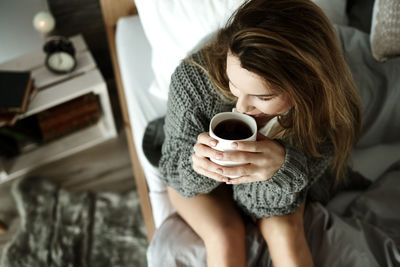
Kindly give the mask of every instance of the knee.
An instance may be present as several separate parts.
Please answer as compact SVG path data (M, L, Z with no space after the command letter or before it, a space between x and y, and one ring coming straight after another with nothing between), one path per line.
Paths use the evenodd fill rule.
M208 231L207 235L203 237L203 241L205 242L206 246L210 244L214 245L219 244L220 246L227 247L235 243L244 242L245 234L245 227L243 221L226 221L226 222L214 227Z
M277 216L273 216L265 218L259 220L258 223L259 228L265 227L274 228L281 227L302 228L303 226L303 221L304 209L305 205L303 204L293 213L285 215Z
M298 236L299 233L304 233L304 229L303 218L298 214L294 213L294 214L285 215L281 216L274 216L258 220L258 226L265 239L272 239L276 237L280 237L284 236L289 237Z

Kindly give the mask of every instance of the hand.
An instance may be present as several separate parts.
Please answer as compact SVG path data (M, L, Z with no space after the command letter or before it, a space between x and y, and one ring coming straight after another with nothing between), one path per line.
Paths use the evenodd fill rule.
M277 142L259 133L257 135L257 141L251 142L234 142L232 147L238 151L236 152L223 152L223 160L247 163L246 165L231 167L222 167L222 172L221 174L229 176L240 176L237 178L229 178L227 184L237 184L268 180L270 178L281 168L285 160L285 150L283 146Z
M194 147L195 153L192 158L193 162L193 167L196 172L218 181L230 184L236 184L253 182L266 180L272 177L275 172L283 165L285 157L285 150L279 143L266 137L258 133L257 141L251 142L234 142L233 145L237 151L231 152L221 152L211 148L217 144L217 140L210 137L208 133L203 133L198 136L198 141ZM208 159L213 158L219 160L231 161L243 163L245 165L231 167L218 165ZM225 176L240 176L237 178L229 178Z
M213 162L209 158L219 159L223 157L223 152L211 148L216 146L218 141L209 136L209 132L205 132L198 135L197 142L194 146L194 152L195 152L192 156L192 166L195 171L200 174L220 182L227 182L230 180L224 176L219 173L222 166Z

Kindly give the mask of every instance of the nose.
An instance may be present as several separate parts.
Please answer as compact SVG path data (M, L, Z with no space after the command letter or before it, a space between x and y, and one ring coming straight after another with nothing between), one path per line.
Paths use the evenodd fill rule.
M246 96L239 96L236 103L236 110L241 113L246 113L252 109L254 108L250 106L252 105L249 105L249 102Z

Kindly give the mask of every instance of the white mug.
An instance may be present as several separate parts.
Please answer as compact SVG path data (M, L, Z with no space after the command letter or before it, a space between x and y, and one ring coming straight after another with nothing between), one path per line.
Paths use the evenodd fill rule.
M257 133L257 124L254 118L245 114L240 113L236 112L223 112L215 115L211 120L209 128L209 135L213 138L217 140L218 142L217 146L213 147L215 149L221 151L235 151L235 149L232 149L231 144L236 141L256 141ZM251 130L251 136L243 139L238 139L234 140L222 138L216 135L214 131L217 125L222 122L228 120L232 120L232 119L241 121L247 125ZM235 162L229 161L223 161L210 158L210 160L222 166L238 166L244 164L242 163ZM229 176L227 177L233 178L237 178L237 176L233 177Z

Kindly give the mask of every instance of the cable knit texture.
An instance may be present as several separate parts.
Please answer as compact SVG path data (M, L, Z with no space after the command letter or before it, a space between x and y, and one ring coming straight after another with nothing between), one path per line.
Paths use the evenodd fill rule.
M198 174L193 170L191 157L194 152L193 148L200 133L208 131L209 122L214 115L220 112L232 110L233 104L216 91L207 75L198 67L184 61L178 67L172 76L168 99L167 110L164 127L165 135L165 140L162 149L162 156L159 164L161 172L167 184L173 188L184 197L193 197L198 194L209 193L219 185L219 182ZM199 54L194 54L193 59L197 62L204 65L203 61Z
M160 163L160 170L167 184L173 188L184 197L192 197L210 192L221 183L199 174L192 169L192 162L193 148L200 133L208 131L209 121L217 113L231 110L234 104L228 100L215 89L207 75L198 67L184 61L178 67L172 76L168 102L168 108L164 126L165 136ZM330 146L323 150L324 157L316 159L309 159L301 152L280 140L286 151L285 161L281 168L269 179L265 181L237 185L233 185L234 198L240 207L248 214L258 218L292 213L304 202L308 189L318 178L324 174L332 159L332 150ZM201 53L197 53L192 56L193 60L204 66L204 61Z
M321 151L325 152L323 157L313 159L307 163L307 158L303 153L291 146L281 141L280 143L284 145L286 154L284 163L280 169L269 179L265 181L235 185L233 186L234 198L241 208L248 214L257 218L263 218L271 216L289 214L294 212L305 200L309 188L323 175L330 164L332 159L332 153L331 146L325 146ZM315 186L323 185L325 186L331 184L330 183L320 183ZM319 187L315 192L321 191ZM330 179L330 175L324 178ZM315 197L313 199L320 200Z

